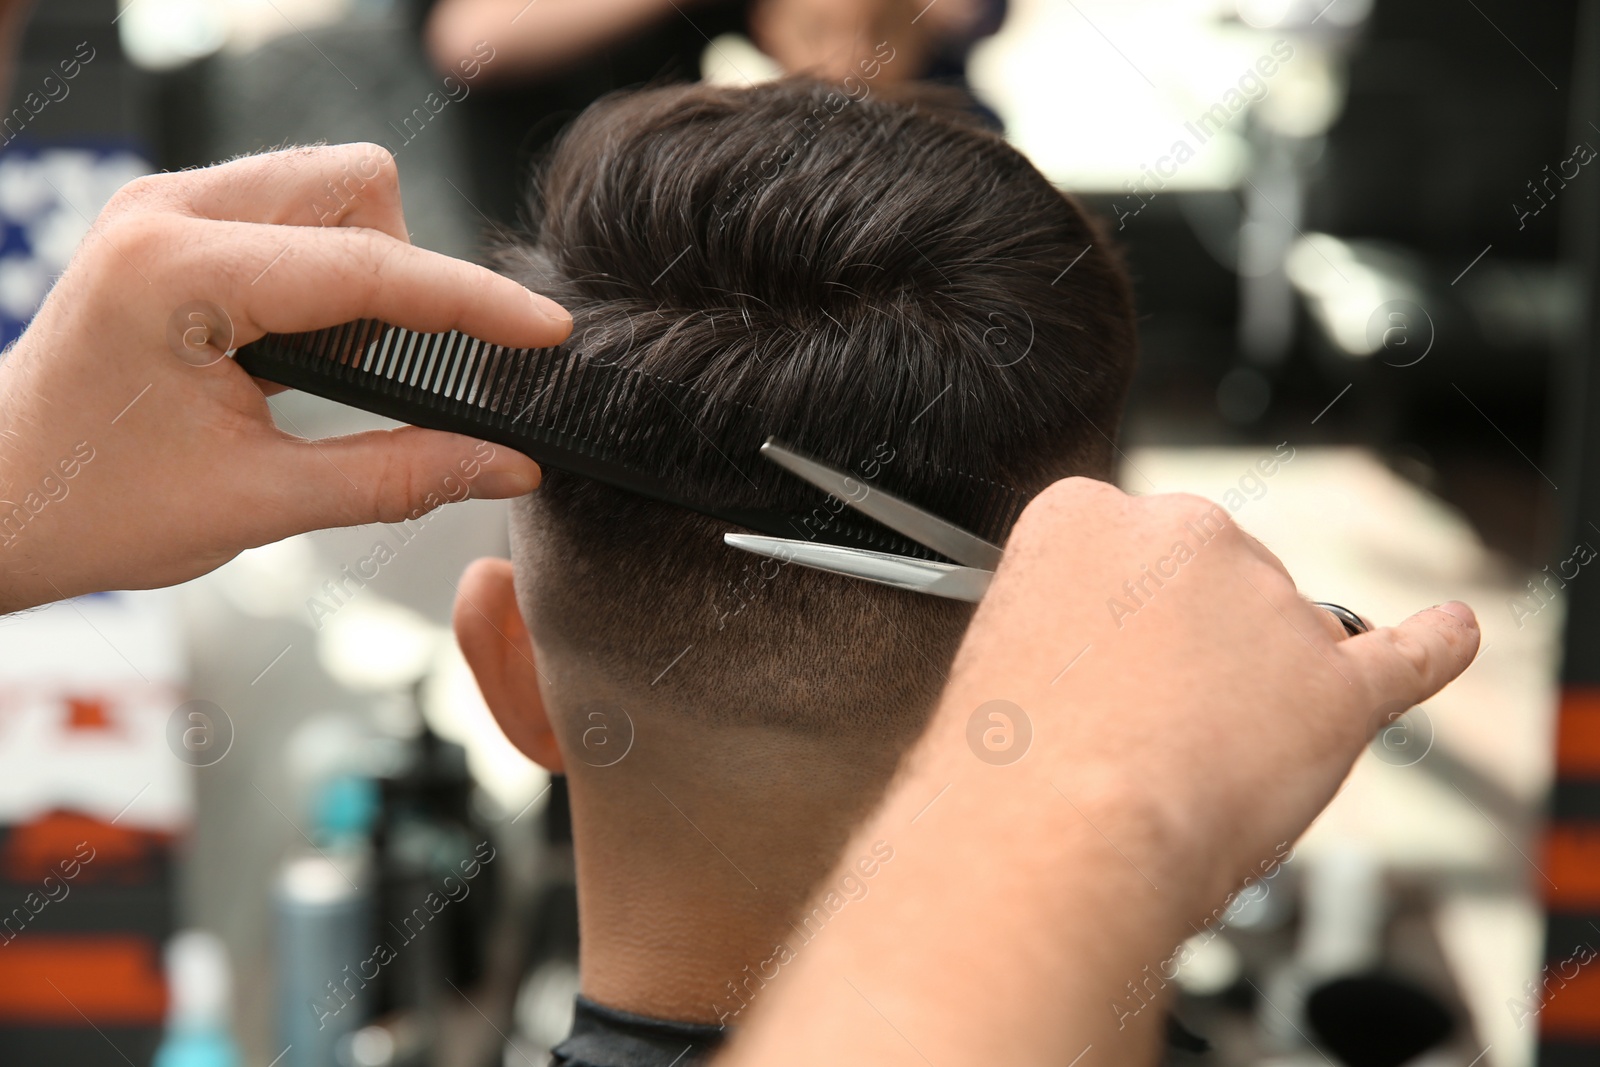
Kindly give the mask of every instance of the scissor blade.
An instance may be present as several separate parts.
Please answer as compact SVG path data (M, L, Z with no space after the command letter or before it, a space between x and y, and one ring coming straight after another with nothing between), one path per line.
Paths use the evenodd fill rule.
M980 601L994 575L990 571L860 549L757 535L724 533L724 542L730 546L782 561L922 593L971 602Z
M786 469L886 526L964 565L993 572L1004 555L1000 547L894 496L793 451L774 438L768 438L760 452Z

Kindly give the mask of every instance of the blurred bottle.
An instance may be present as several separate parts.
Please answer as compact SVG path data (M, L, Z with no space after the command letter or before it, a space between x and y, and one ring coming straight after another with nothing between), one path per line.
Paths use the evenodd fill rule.
M424 1043L431 1047L437 1039L443 1005L460 1000L456 989L468 989L481 978L498 873L488 833L471 811L472 783L463 746L443 739L421 724L406 746L405 758L378 780L383 803L374 836L378 874L378 935L395 958L382 971L377 1009L381 1014L406 1013L421 1028Z
M314 851L288 857L281 871L275 893L278 959L278 1040L284 1050L282 1067L332 1067L341 1038L361 1028L371 1017L374 998L368 988L377 977L382 962L372 958L375 882L369 834L377 812L377 786L368 778L342 774L320 785L312 799Z
M225 946L215 934L198 930L181 931L168 942L165 952L170 998L165 1035L153 1061L154 1067L242 1067L240 1052L230 1032L231 974Z

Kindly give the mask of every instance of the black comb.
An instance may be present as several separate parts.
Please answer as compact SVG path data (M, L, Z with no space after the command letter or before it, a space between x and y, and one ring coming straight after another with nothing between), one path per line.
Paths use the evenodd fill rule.
M876 550L925 559L942 559L938 554L805 486L815 505L784 509L749 501L795 500L795 478L759 457L760 444L781 431L753 407L712 400L704 390L660 378L639 368L608 365L565 348L509 349L456 332L424 334L375 320L359 321L299 334L270 334L237 350L236 362L251 375L407 423L475 437L512 448L547 466L774 536ZM995 483L954 472L939 472L937 498L912 501L933 512L959 514L978 535L1001 543L1027 500L1022 494ZM740 474L739 501L715 497L695 487L727 481L727 466Z

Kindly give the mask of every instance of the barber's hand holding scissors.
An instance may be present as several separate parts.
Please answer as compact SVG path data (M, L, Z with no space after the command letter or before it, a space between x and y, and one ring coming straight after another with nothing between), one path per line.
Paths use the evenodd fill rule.
M1035 499L1017 525L952 670L940 707L881 809L843 852L847 863L883 840L895 850L863 899L842 910L757 1003L753 1027L737 1040L728 1064L1076 1063L1081 1067L1154 1062L1164 1011L1146 1003L1171 981L1180 943L1204 927L1231 889L1274 863L1331 799L1369 739L1399 713L1436 693L1471 663L1480 638L1471 609L1453 602L1353 637L1337 616L1303 598L1280 561L1209 502L1186 496L1132 497L1099 482L1069 478ZM1178 559L1131 616L1107 605L1162 560ZM986 731L1009 730L999 751L990 751Z
M314 528L400 520L448 498L440 486L466 484L474 497L507 497L532 490L540 474L531 459L462 437L409 427L312 442L276 428L260 385L223 354L268 332L296 332L370 316L426 332L459 329L507 346L544 346L565 338L571 316L508 278L409 244L393 159L378 145L356 145L279 151L200 170L142 178L120 191L100 216L29 329L0 364L0 613L98 589L164 586L208 572L244 549Z

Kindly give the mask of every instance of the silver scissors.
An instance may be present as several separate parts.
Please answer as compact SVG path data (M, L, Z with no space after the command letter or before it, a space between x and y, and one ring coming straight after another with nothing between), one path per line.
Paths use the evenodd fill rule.
M772 437L761 446L761 455L887 527L957 562L943 563L872 550L760 535L726 533L723 540L730 546L782 561L922 593L971 602L979 602L987 589L1003 555L1001 547L882 490L873 488L856 478L793 451Z
M763 556L921 593L971 602L982 600L1004 553L1002 549L962 528L886 492L789 449L772 437L759 449L763 456L891 529L953 560L956 564L923 560L891 553L792 539L734 533L724 533L725 544ZM1333 614L1351 637L1371 629L1365 619L1349 609L1326 601L1313 604Z

